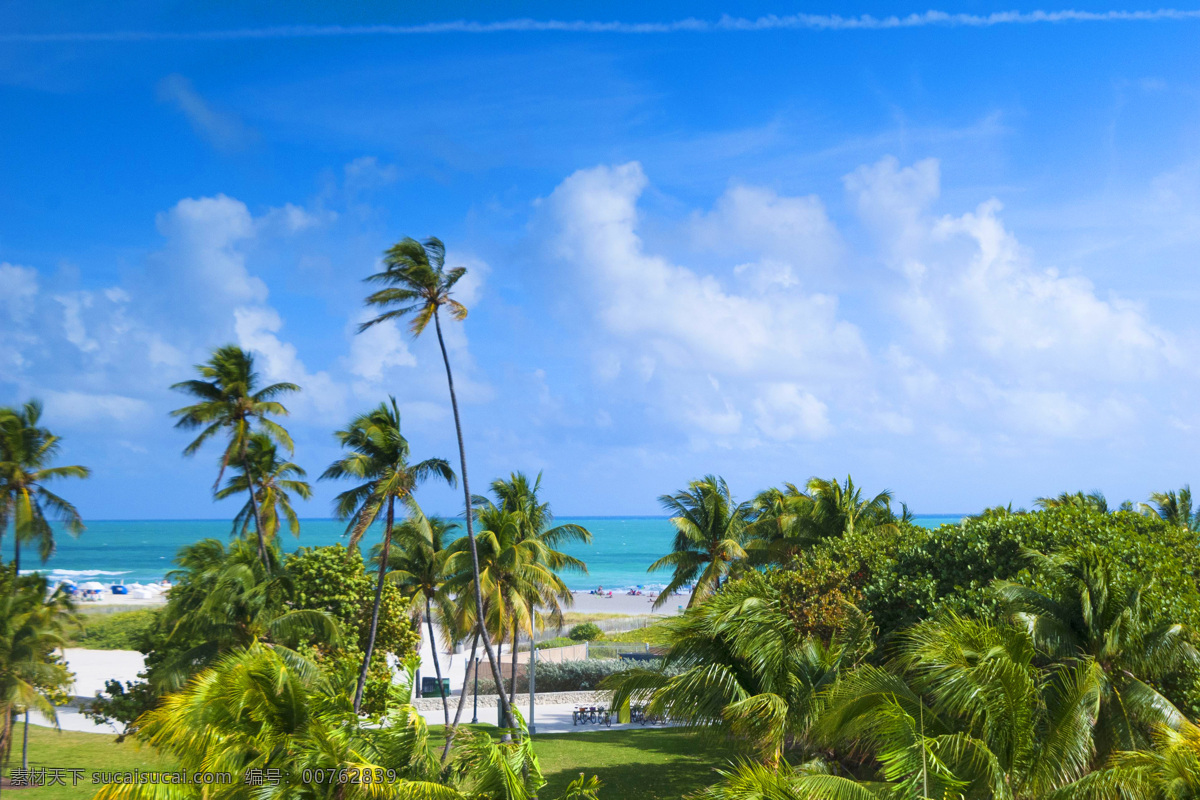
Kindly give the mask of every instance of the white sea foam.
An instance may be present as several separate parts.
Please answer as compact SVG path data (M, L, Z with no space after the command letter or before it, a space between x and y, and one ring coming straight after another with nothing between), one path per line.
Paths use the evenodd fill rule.
M129 575L131 571L82 570L54 569L44 573L49 580L58 580L71 579L79 577L112 576ZM26 575L43 573L43 570L21 570L21 575Z

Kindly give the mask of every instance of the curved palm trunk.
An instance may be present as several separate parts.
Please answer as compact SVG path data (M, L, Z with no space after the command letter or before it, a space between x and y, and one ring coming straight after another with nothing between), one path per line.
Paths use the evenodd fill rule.
M511 668L510 701L511 704L516 704L517 688L518 645L519 639L519 630L514 621L512 641Z
M28 747L29 725L29 712L27 709L24 714L23 740L22 745L22 768L28 770Z
M19 576L20 568L20 540L15 530L14 532L14 560L13 560L15 575ZM14 582L14 592L15 590L15 584Z
M447 700L442 682L442 676L437 651L437 644L433 628L429 598L427 595L425 600L426 612L426 621L429 633L431 650L438 686L439 694L441 698L443 707L445 725L449 727L449 713Z
M484 629L485 622L477 545L473 530L473 518L462 429L450 364L440 324L440 316L435 306L434 319L438 340L445 366L460 455L462 483L464 489L467 536L471 556L476 610L478 627L498 691L498 701L508 727L515 728L515 721L504 693L502 676L496 654Z
M464 669L464 683L458 703L453 725L449 727L441 761L444 766L448 758L465 705L465 701L467 693L466 674ZM468 664L474 663L480 634L477 627L473 636L471 649Z
M394 521L394 497L389 497L383 548L380 557L380 564L374 600L370 629L363 662L355 693L353 707L356 714L360 711L363 693L376 638L383 583L387 566Z
M258 554L264 565L268 564L261 515L255 495L256 486L252 469L247 458L247 449L244 435L241 442L240 452L242 463L247 479L251 508L255 521L258 544Z

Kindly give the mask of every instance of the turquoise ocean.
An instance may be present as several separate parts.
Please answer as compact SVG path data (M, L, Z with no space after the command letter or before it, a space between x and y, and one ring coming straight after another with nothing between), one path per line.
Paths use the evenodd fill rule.
M43 565L38 565L36 553L27 546L22 553L22 566L44 573L53 581L68 579L78 581L95 580L106 584L160 581L174 568L173 558L181 547L205 538L230 539L230 522L223 520L153 520L119 521L92 521L77 540L60 533L56 553ZM556 522L584 525L594 536L591 545L570 544L563 550L587 563L588 574L565 573L563 577L571 589L591 589L599 585L614 591L631 587L660 588L668 578L667 572L647 573L647 567L670 549L674 531L666 517L559 517ZM330 519L303 519L299 539L285 534L281 544L288 552L303 546L321 546L343 541L344 524ZM931 528L947 523L957 523L963 515L917 515L916 523ZM12 535L4 537L4 560L11 559ZM364 550L381 538L379 530L369 531Z

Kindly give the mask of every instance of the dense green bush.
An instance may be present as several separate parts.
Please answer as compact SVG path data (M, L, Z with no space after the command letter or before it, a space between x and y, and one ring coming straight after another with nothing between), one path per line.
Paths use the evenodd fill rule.
M588 659L558 663L537 663L536 688L538 692L556 692L589 691L598 689L600 681L609 676L623 671L631 666L631 662L616 658L612 659ZM481 673L479 688L480 694L495 694L495 681L483 678ZM528 680L526 674L518 677L518 692L528 692ZM638 666L656 666L656 662L638 662Z
M138 650L157 624L159 609L153 607L109 614L90 613L82 615L80 628L72 633L69 640L69 646L99 650Z
M591 641L602 638L605 634L595 623L587 622L572 627L568 633L568 638L576 642Z

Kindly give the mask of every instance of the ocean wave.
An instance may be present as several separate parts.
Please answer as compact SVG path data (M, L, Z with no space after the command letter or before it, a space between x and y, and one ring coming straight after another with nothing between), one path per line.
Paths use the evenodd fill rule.
M40 574L45 574L48 579L55 580L60 580L81 577L110 576L131 575L131 571L82 570L54 569L49 571L37 570L21 570L21 575Z

